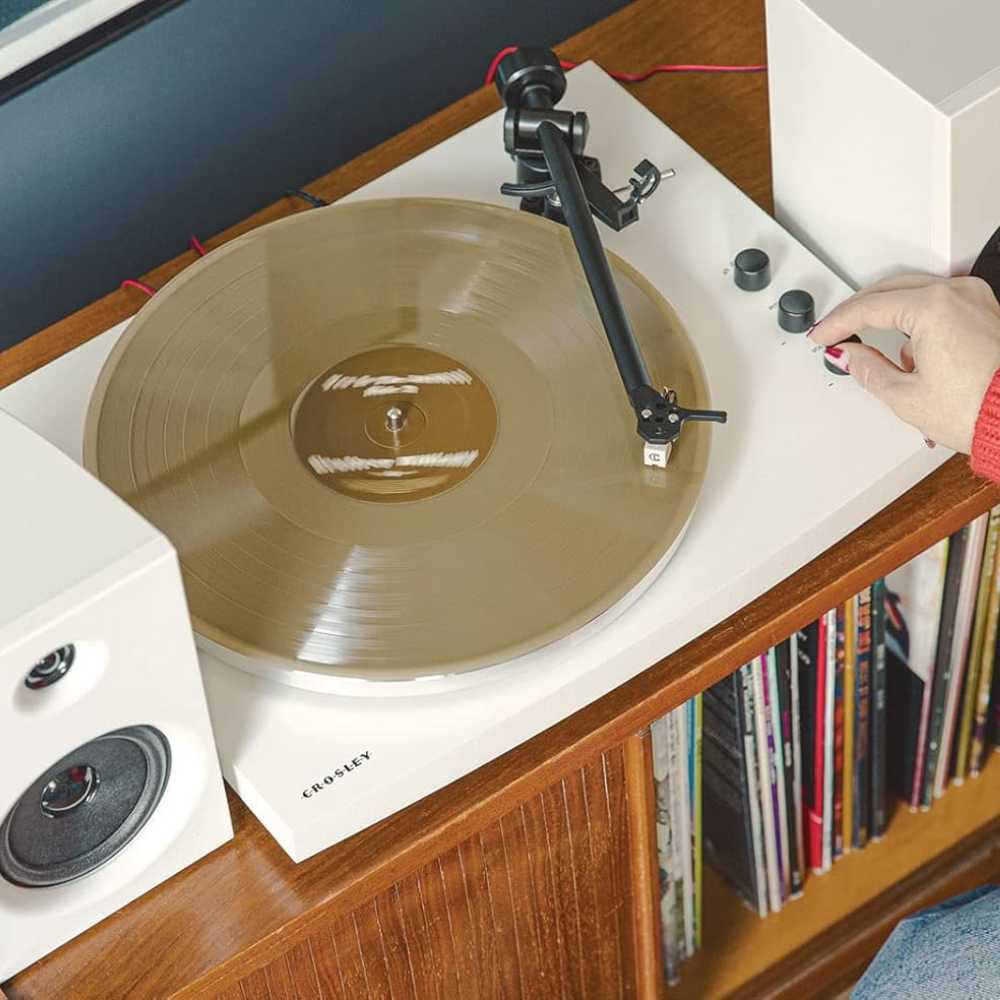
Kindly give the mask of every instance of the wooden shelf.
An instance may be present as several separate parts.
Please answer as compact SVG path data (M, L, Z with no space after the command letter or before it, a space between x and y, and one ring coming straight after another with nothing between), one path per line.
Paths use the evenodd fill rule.
M913 813L901 805L896 809L885 838L838 860L828 874L808 877L803 897L788 903L781 912L762 919L752 912L722 880L706 867L703 906L705 923L702 950L681 969L681 984L666 991L669 1000L706 1000L741 995L760 997L791 994L798 982L788 959L800 954L803 966L809 964L809 955L802 952L812 943L819 952L835 927L854 921L853 937L870 931L863 918L865 907L909 880L923 880L924 893L909 891L901 893L904 910L920 909L942 879L941 863L952 849L997 821L1000 810L1000 755L995 753L981 776L953 787L927 812ZM880 923L884 921L884 899L877 915ZM968 863L971 851L957 861Z

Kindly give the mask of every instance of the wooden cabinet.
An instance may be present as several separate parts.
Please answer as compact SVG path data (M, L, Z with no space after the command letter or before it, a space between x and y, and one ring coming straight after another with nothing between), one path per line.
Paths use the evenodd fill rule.
M1000 492L973 477L957 457L840 543L716 628L584 709L441 791L300 865L293 865L236 797L231 797L237 837L230 843L3 985L10 1000L111 1000L118 997L329 998L651 998L663 992L657 918L658 879L646 730L653 720L999 501ZM855 978L901 914L1000 873L1000 764L995 759L981 778L952 791L927 815L896 814L886 840L846 859L779 915L760 921L710 876L706 883L704 948L684 970L677 998L827 996ZM631 69L661 62L757 63L764 61L763 0L639 0L559 48L566 59L594 58L608 68ZM634 93L760 204L770 207L766 80L745 76L659 76L635 87ZM311 185L316 194L336 199L497 108L495 93L483 89ZM142 304L138 292L115 292L0 356L2 386L129 316ZM305 206L286 198L209 242L210 246ZM191 261L187 253L143 277L157 288Z
M431 998L552 1000L556 998L646 998L663 995L656 910L657 888L647 733L582 766L348 913L340 913L220 994L232 1000ZM666 995L681 1000L715 997L815 997L837 994L856 980L898 920L912 911L1000 877L1000 761L992 762L981 777L953 790L926 815L898 806L885 839L839 861L829 875L809 878L804 897L762 921L706 868L704 945Z
M547 1000L557 997L636 997L638 968L634 922L636 863L630 845L625 752L618 746L573 771L351 911L339 915L238 984L244 997L281 998L296 996L360 1000L364 998L469 998L520 997Z

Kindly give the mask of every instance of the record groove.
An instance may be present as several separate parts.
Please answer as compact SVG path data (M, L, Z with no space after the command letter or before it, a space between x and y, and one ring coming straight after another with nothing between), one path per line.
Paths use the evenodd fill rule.
M116 346L99 379L88 416L84 458L88 467L164 532L178 548L195 629L240 661L246 656L276 672L391 680L460 672L511 659L587 624L626 596L670 551L693 511L706 469L709 435L706 425L688 425L665 471L643 467L640 439L567 231L555 224L510 210L466 202L416 199L360 202L296 215L233 241L178 276L144 307ZM673 311L645 279L612 255L615 280L654 379L677 390L686 406L710 404L697 355Z

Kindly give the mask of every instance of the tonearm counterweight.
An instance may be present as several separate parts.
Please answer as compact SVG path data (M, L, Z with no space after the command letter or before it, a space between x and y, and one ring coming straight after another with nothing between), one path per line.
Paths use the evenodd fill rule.
M683 408L671 390L659 391L654 387L617 291L593 216L617 231L638 220L640 204L654 193L661 181L660 171L648 160L641 161L629 182L631 192L624 201L602 183L599 161L584 154L589 125L586 113L555 108L566 91L566 79L557 57L547 48L523 47L507 55L498 65L495 84L507 107L504 123L504 146L517 165L517 182L504 184L501 193L522 198L521 208L568 225L629 401L637 417L637 432L644 442L644 461L649 465L665 465L672 447L686 420L726 422L726 412Z

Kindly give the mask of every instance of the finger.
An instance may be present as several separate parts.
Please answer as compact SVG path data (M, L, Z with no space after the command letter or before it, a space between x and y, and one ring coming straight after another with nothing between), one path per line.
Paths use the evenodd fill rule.
M915 364L912 341L908 339L902 345L900 353L900 366L903 371L909 373L915 371Z
M922 290L932 286L944 283L950 280L933 275L923 274L904 274L883 279L860 290L847 301L854 302L864 297L871 295L889 291ZM813 333L821 323L817 322L807 336L813 337Z
M917 392L917 376L907 372L895 365L879 351L866 345L853 343L845 347L834 347L826 352L831 361L849 373L870 393L888 406L902 419L911 423L916 419L917 413L913 405Z
M858 295L865 295L878 292L924 288L949 281L951 279L929 274L914 274L910 273L892 276L871 284L859 290Z
M855 295L832 310L808 335L813 342L826 346L839 343L867 328L896 329L910 336L916 324L921 294L926 286L916 289L904 289Z

